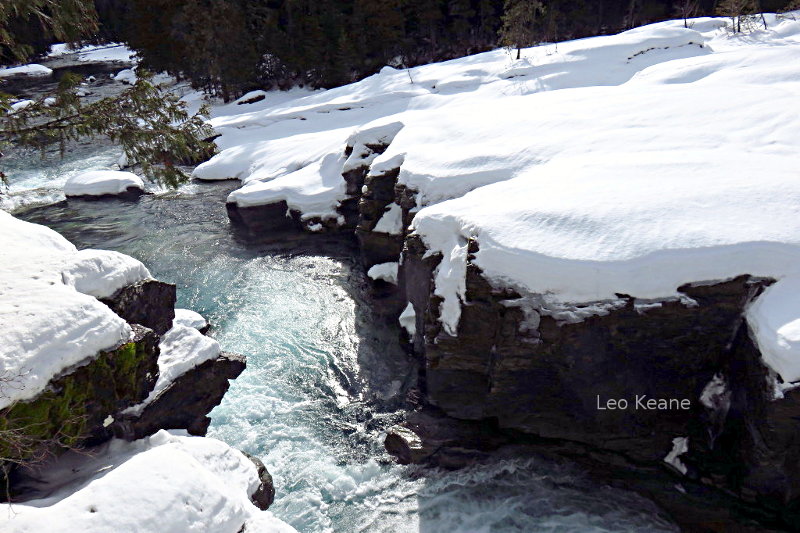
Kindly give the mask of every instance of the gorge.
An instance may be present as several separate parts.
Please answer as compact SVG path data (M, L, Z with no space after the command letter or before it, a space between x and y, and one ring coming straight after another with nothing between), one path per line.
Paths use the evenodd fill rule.
M152 446L193 447L163 428L210 436L262 460L240 479L262 509L271 499L267 478L275 484L274 516L300 531L630 531L791 529L797 520L798 461L794 289L798 272L796 149L800 127L794 114L768 112L796 97L799 22L769 15L770 29L738 40L719 18L664 22L615 35L538 47L516 62L500 50L409 70L387 68L362 82L326 91L259 92L213 108L210 121L220 153L192 170L195 181L170 192L153 187L137 199L63 199L60 192L67 175L117 166L119 151L103 141L71 146L64 160L35 162L25 154L9 154L11 187L2 204L19 219L51 227L82 250L111 250L139 260L150 273L97 296L120 318L142 326L134 352L147 355L124 401L139 404L153 387L153 334L167 338L177 307L198 311L210 324L206 339L225 350L184 373L186 388L129 420L93 413L97 439L150 437ZM256 519L243 511L219 531L248 531ZM177 84L189 106L198 106L203 96ZM736 99L746 111L734 116L724 95Z

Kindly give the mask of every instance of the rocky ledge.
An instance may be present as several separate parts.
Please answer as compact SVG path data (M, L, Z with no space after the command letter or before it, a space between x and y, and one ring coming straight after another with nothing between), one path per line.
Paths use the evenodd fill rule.
M491 284L472 262L478 247L470 243L466 279L466 295L456 337L446 333L439 320L440 299L432 290L433 271L441 258L427 255L419 238L407 238L400 274L400 289L414 308L414 334L408 338L410 347L424 362L424 387L426 401L448 416L477 424L463 427L443 440L441 425L428 422L430 417L416 414L387 437L387 449L401 460L451 466L454 449L461 465L465 448L480 452L509 442L532 442L596 464L591 467L627 479L628 485L646 492L689 527L705 527L710 515L697 511L686 514L688 496L663 497L670 480L709 488L693 504L708 503L722 498L733 513L783 527L798 520L800 479L798 470L800 397L792 391L779 393L780 387L752 341L742 312L773 280L743 276L723 282L685 285L677 289L682 297L656 302L619 294L619 300L560 309L546 308L541 298ZM645 484L636 471L664 481L660 492Z
M68 449L89 449L115 437L133 441L155 434L161 429L186 430L190 435L205 436L210 422L207 414L220 403L230 384L245 369L246 361L242 355L223 353L191 368L176 377L138 412L131 413L131 408L144 403L152 391L159 376L160 339L171 327L175 316L176 286L152 279L148 279L125 287L101 301L130 324L134 334L128 342L63 372L51 380L44 392L31 400L18 402L0 411L1 430L20 435L22 439L3 439L0 457L6 459L3 466L10 474L10 496L16 497L15 486L26 486L31 469L17 469L16 465L35 465ZM262 483L252 495L253 503L265 510L275 497L272 480L264 465L256 458L252 458Z
M554 309L538 294L525 294L487 279L473 262L476 242L469 243L465 295L456 336L447 333L439 320L441 298L434 293L434 272L442 257L429 253L420 237L407 231L417 209L416 192L398 183L399 167L371 168L372 155L386 151L389 141L369 148L349 143L343 154L351 160L357 151L362 163L344 165L347 198L339 205L340 222L325 229L356 234L366 270L378 265L397 265L397 280L376 279L373 288L384 315L401 318L403 343L423 364L420 382L422 402L411 411L405 424L390 431L385 446L401 463L419 463L458 468L507 443L525 443L573 457L593 470L653 497L687 527L706 527L710 524L741 524L751 519L780 527L797 522L800 505L800 393L789 391L763 362L742 315L747 307L773 280L743 275L733 279L676 286L679 297L656 301L620 293L613 302L588 302ZM228 204L232 222L252 235L280 237L309 229L299 214L283 203L244 208ZM709 510L715 503L728 509L721 516Z

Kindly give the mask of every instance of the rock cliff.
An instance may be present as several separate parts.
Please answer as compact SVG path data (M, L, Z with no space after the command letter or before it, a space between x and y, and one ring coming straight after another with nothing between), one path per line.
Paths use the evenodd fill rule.
M398 286L378 280L373 288L392 317L401 316L403 344L424 363L420 383L423 400L409 415L407 422L390 432L385 446L401 462L458 467L505 443L534 443L570 456L653 497L691 527L707 527L713 520L727 525L752 518L781 527L794 522L800 509L800 425L800 393L784 391L775 376L764 364L743 317L746 307L775 280L750 276L746 271L732 280L700 281L675 288L680 296L656 301L618 293L616 301L586 302L553 309L543 298L488 279L474 263L478 243L469 242L465 284L466 288L456 335L447 333L439 317L442 298L434 292L435 271L443 257L430 253L420 237L407 231L417 209L415 191L397 183L399 168L371 169L369 157L360 165L351 165L343 174L348 196L339 209L346 222L333 229L356 233L365 267L399 261ZM306 228L284 203L242 208L228 204L233 223L262 238ZM696 505L718 505L734 510L717 516L707 509L696 512ZM676 482L694 487L673 495ZM389 143L369 149L382 154ZM347 145L344 156L352 157L354 146Z

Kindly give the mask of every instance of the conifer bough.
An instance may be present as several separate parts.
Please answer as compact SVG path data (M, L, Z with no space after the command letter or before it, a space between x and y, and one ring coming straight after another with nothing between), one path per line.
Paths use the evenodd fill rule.
M137 83L120 94L84 105L76 92L83 78L72 74L63 76L55 95L40 99L22 108L13 109L11 96L0 93L0 152L5 147L38 148L44 154L47 147L58 143L62 156L68 142L87 137L104 136L121 145L129 161L140 164L143 172L148 179L172 188L189 179L178 165L198 163L214 154L214 146L208 139L214 134L201 117L208 112L205 108L191 117L179 98L154 83L151 75L139 71ZM34 17L57 38L72 41L97 29L93 3L83 0L3 0L0 4L0 45L22 61L30 48L15 39L9 20ZM7 179L0 168L0 181L7 184Z

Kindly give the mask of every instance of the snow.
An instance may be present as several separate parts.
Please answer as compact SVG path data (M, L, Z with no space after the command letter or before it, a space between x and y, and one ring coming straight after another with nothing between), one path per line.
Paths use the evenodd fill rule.
M700 398L702 405L709 409L716 410L720 408L722 404L727 402L729 405L729 399L726 400L727 384L723 376L719 374L715 374L713 378L707 383L702 392Z
M800 381L800 278L794 277L781 280L766 289L762 295L751 305L746 314L747 319L766 364L777 372L785 383Z
M300 211L304 220L314 217L327 218L338 218L335 209L345 192L345 183L340 175L345 158L332 152L320 160L291 173L276 178L270 181L254 181L231 193L228 198L228 203L235 203L241 207L247 207L285 201L290 209Z
M113 80L120 82L130 85L134 85L137 81L137 76L134 69L125 69L113 76Z
M401 314L398 319L400 324L407 332L409 336L413 338L416 332L416 314L413 305L409 302L406 307Z
M134 62L136 53L123 44L114 43L106 45L88 45L75 49L71 48L69 44L61 43L51 46L48 56L52 58L62 57L66 55L77 54L77 60L83 62L117 62L130 63Z
M688 437L677 437L672 440L673 445L672 449L664 459L664 462L672 466L682 474L685 475L688 470L685 464L680 460L679 456L688 452Z
M393 235L401 235L403 230L402 215L402 209L398 204L393 202L389 206L384 214L378 222L373 230L374 232L385 233Z
M406 70L388 68L358 83L277 103L262 102L250 112L217 110L210 123L221 135L216 142L222 152L194 172L201 179L238 178L244 185L227 199L245 207L285 201L304 217L334 218L345 193L340 172L369 163L372 177L399 168L398 184L415 192L416 214L410 229L420 235L430 251L443 257L435 274L435 293L443 298L440 316L446 333L457 335L463 300L468 241L478 246L474 261L491 282L540 296L540 305L569 322L615 307L620 292L653 302L677 298L692 305L676 288L690 282L718 282L743 274L779 279L772 291L800 275L800 182L796 178L796 155L800 149L800 116L791 112L800 93L800 21L766 14L769 27L732 35L721 18L668 21L625 32L526 49L519 61L500 50ZM795 335L791 310L778 317L757 306L747 316L766 361L786 380L800 379L800 335ZM378 131L394 124L387 151L376 157L357 137L359 132ZM397 234L403 230L395 203L381 219L377 231ZM350 145L354 153L342 163L344 147ZM769 290L762 298L773 303Z
M10 105L9 115L22 110L36 103L34 100L27 99L23 99L14 103Z
M53 71L49 68L39 64L28 64L15 67L0 67L0 79L8 77L24 75L24 76L39 77L46 77L52 75Z
M124 286L151 277L142 263L121 254L95 250L78 251L72 244L57 233L43 226L22 221L0 210L0 347L0 374L15 378L13 384L5 389L0 397L0 410L15 401L32 399L45 388L50 379L69 367L91 360L100 352L112 349L129 340L132 330L126 322L97 300L96 296L109 296Z
M201 330L208 326L207 320L200 314L194 311L186 309L175 309L175 316L173 324Z
M90 196L115 195L124 193L130 188L144 190L144 183L142 178L130 172L116 171L92 171L70 177L64 185L64 192L66 196Z
M114 251L96 250L89 249L79 251L66 260L62 272L62 280L65 285L73 288L78 292L99 298L108 298L121 288L151 277L150 272L141 262L129 256Z
M9 533L44 531L55 533L124 531L130 533L183 533L189 531L202 531L210 533L239 533L247 523L246 531L265 533L295 533L294 529L267 512L258 510L248 498L260 485L255 465L240 452L215 439L171 434L163 430L150 437L130 443L116 439L93 454L68 454L41 472L43 489L51 489L35 500L15 504L0 514L0 529Z
M221 352L220 344L215 340L202 334L193 327L182 325L176 321L171 329L162 336L159 346L160 352L158 360L159 374L157 381L153 389L144 401L123 411L127 414L140 415L143 409L147 406L169 387L174 380L193 368L209 360L217 359Z
M374 280L382 280L392 284L397 284L398 270L399 264L396 262L387 262L389 263L376 264L369 269L367 275Z

